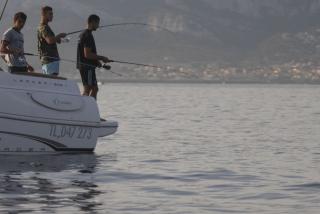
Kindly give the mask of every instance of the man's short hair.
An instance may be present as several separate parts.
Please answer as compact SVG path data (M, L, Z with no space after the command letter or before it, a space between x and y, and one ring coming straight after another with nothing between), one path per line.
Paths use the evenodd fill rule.
M48 6L45 6L41 8L41 14L43 15L47 13L48 12L53 10L52 7Z
M15 14L14 17L14 22L15 22L19 19L24 20L22 21L26 21L27 17L27 15L26 14L22 12L19 12Z
M89 23L87 24L94 22L99 22L100 21L100 17L97 15L93 14L89 16L87 22Z

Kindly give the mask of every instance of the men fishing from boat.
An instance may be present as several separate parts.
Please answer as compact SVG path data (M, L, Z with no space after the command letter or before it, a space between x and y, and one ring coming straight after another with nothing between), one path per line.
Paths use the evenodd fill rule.
M59 71L60 59L58 51L57 44L60 44L62 38L66 37L66 33L61 33L57 35L54 34L54 33L48 24L53 21L53 10L50 6L46 6L42 8L41 13L41 21L37 31L38 37L38 49L42 65L42 71L44 74L53 75L59 75Z
M4 33L2 38L0 50L1 54L5 54L3 58L7 64L9 72L15 73L20 72L34 72L34 71L33 67L28 64L26 59L24 55L24 37L21 31L26 23L27 17L23 12L19 12L14 15L14 21L13 26Z
M99 28L100 20L99 16L93 14L88 17L87 24L87 28L80 34L78 43L77 54L77 69L79 69L81 76L84 89L83 95L87 96L91 96L97 100L98 87L95 69L102 66L101 61L105 63L113 62L106 57L98 55L97 52L94 38L91 31L95 31Z

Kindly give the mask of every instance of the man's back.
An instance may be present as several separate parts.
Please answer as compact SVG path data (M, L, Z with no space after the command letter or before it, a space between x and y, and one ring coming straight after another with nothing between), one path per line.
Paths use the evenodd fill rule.
M87 29L80 34L78 43L77 56L77 68L79 68L84 64L92 65L96 66L97 65L97 61L95 60L87 59L84 55L84 48L90 48L92 52L96 54L97 52L94 38L91 31Z

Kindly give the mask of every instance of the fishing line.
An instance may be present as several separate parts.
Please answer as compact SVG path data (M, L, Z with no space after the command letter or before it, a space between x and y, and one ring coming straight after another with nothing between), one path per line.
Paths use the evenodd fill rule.
M6 9L6 8L8 1L9 0L6 0L5 4L0 15L0 22L1 20Z
M1 12L0 16L0 20L1 22L2 18L7 6L8 0L6 0L5 3L5 4ZM0 66L0 71L4 71L3 70ZM0 57L2 58L2 54Z
M150 27L160 29L170 33L170 34L174 34L174 32L166 28L156 25L149 24L145 23L135 22L128 22L126 23L120 23L104 25L101 26L97 29L102 28L104 28L120 26L133 25L137 25ZM81 29L83 30L79 30L67 33L67 35L70 35L79 33L85 30L86 29Z
M146 64L131 62L116 60L110 59L110 63L113 63L126 64L139 66L148 67L163 69L165 68L158 66L154 65ZM42 56L45 57L55 59L61 59L59 60L73 63L77 63L77 61L73 60L60 58L47 56ZM37 54L29 53L24 53L24 55L31 56L38 56L38 57L41 55ZM81 63L79 64L87 65L89 64ZM95 67L94 65L93 67Z
M42 56L45 57L53 59L57 59L64 62L68 62L74 64L78 64L78 63L82 65L89 66L87 67L92 67L96 68L98 66L94 66L90 64L78 62L74 60L67 59L54 57L46 56ZM104 64L99 68L102 68L110 72L111 73L112 73L119 76L123 76L124 75L113 71L111 71L111 66L106 64ZM40 57L40 55L31 53L24 53L24 55L29 56L35 56Z

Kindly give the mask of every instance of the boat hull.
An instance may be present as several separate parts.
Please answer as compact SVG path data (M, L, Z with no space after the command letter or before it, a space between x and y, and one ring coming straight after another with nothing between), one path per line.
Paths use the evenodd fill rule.
M108 121L103 122L103 124L98 124L95 126L76 125L56 123L50 123L11 119L5 118L0 118L0 124L6 124L5 126L1 126L0 131L0 152L5 153L14 153L21 152L19 153L32 152L36 153L51 152L93 152L97 142L98 137L111 135L116 132L118 125L116 122Z
M91 97L85 96L81 96L78 85L75 81L58 78L46 77L45 75L37 76L23 74L19 75L2 72L0 72L0 98L1 102L0 109L0 153L25 153L68 152L93 152L96 145L98 138L110 135L116 132L118 126L117 122L101 120L100 114L96 100Z

